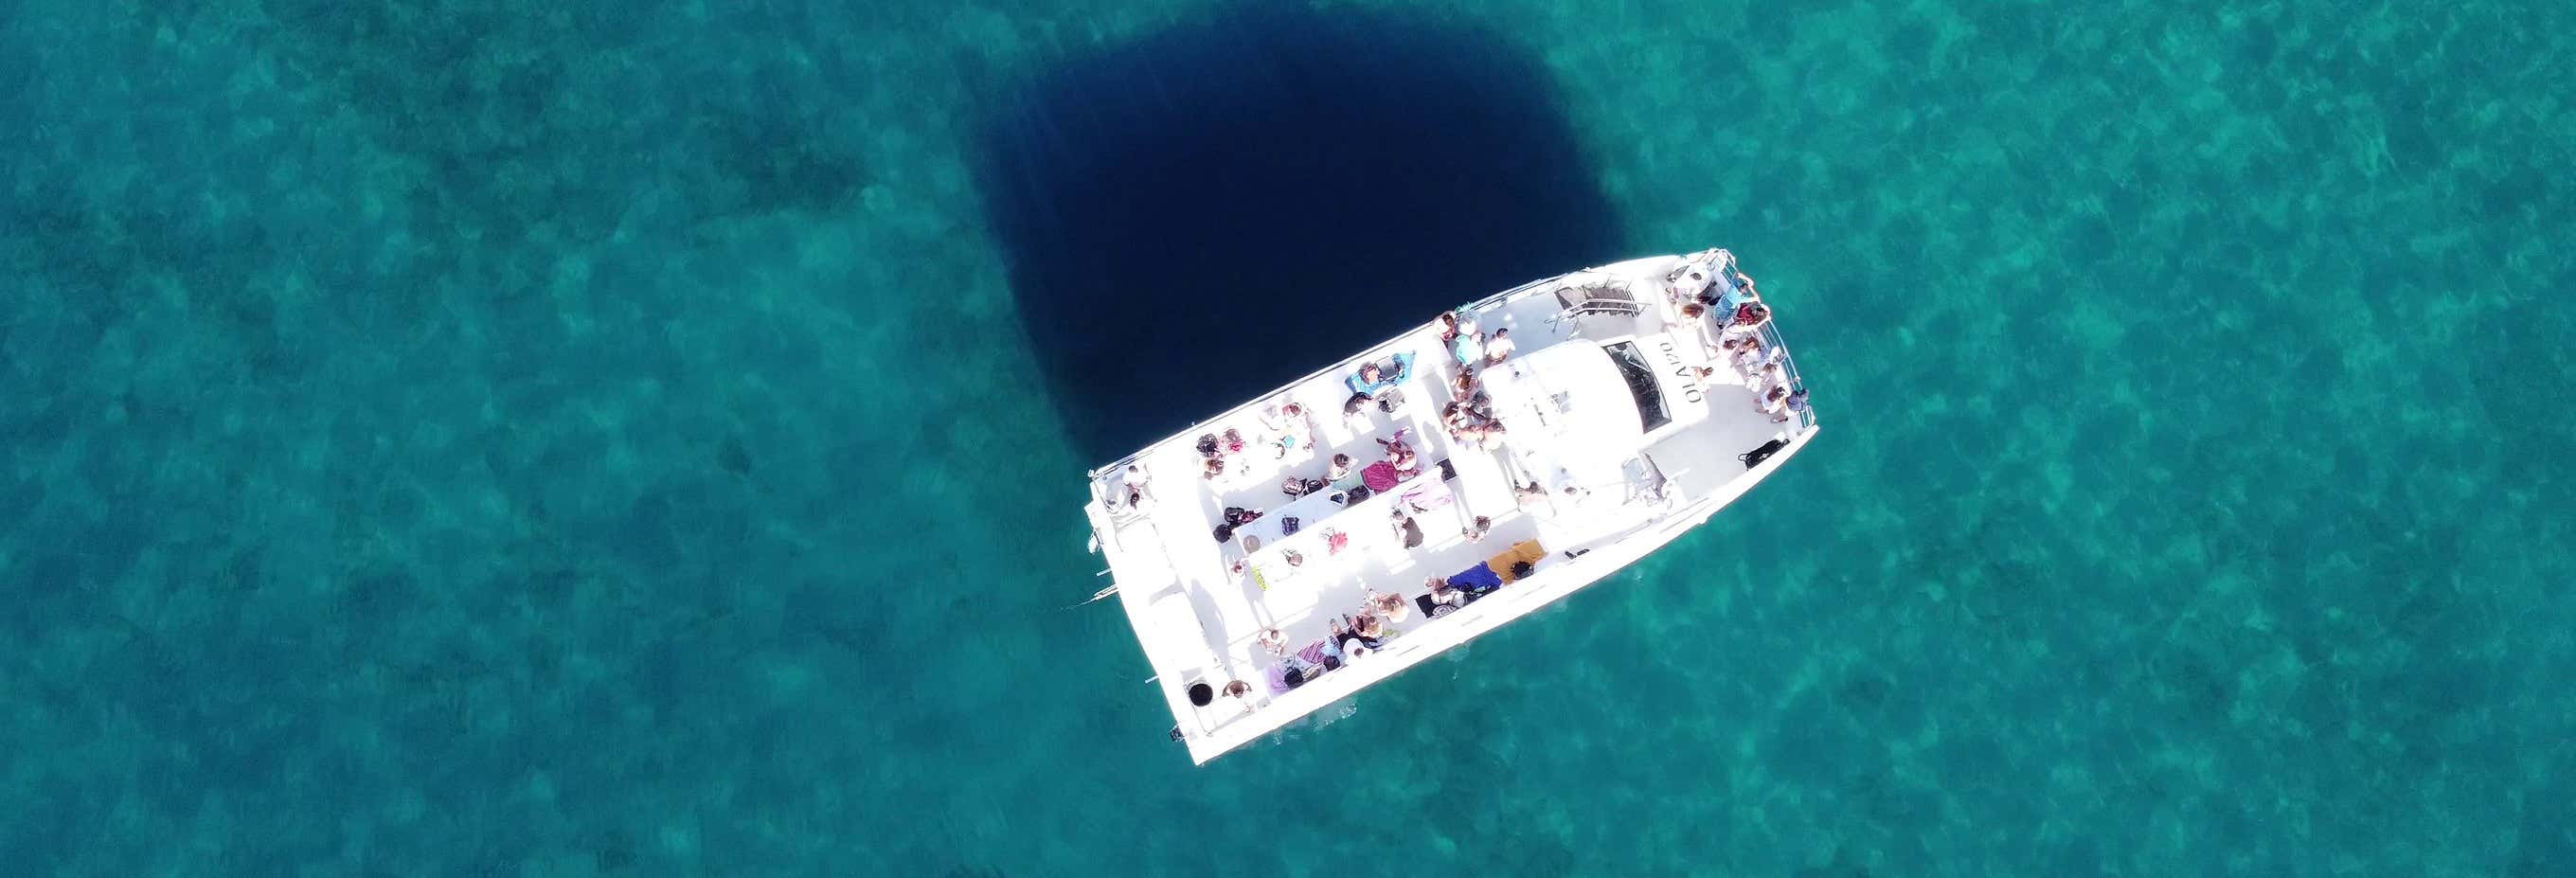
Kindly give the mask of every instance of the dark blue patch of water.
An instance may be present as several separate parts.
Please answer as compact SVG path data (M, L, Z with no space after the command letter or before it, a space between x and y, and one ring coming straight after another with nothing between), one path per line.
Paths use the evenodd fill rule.
M1006 249L1019 309L1077 448L1103 462L1428 319L1432 313L1530 279L1608 260L1618 253L1622 232L1561 110L1553 83L1532 57L1496 33L1380 14L1244 9L1039 71L992 116L981 135L978 174L991 226Z

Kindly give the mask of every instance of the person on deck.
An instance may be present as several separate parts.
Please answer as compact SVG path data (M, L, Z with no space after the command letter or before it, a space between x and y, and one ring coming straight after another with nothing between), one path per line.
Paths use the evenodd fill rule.
M1785 422L1808 411L1808 391L1802 387L1788 394L1784 401L1785 411L1774 416L1774 422Z
M1766 305L1758 301L1749 301L1737 308L1732 319L1723 331L1727 333L1749 333L1757 331L1761 326L1769 321L1770 311Z
M1402 546L1407 549L1417 548L1423 544L1425 537L1417 522L1400 505L1392 510L1393 529Z
M1358 622L1352 622L1348 616L1328 620L1331 637L1343 655L1348 656L1356 646L1371 650L1379 649L1381 643L1378 637L1364 634L1359 630L1363 623L1377 623L1374 616L1362 615ZM1382 626L1378 627L1382 634Z
M1364 602L1366 608L1390 624L1401 621L1408 617L1411 611L1411 605L1403 596L1396 594L1384 594L1371 591Z
M1382 367L1376 360L1362 364L1355 374L1346 379L1346 386L1354 393L1378 399L1408 379L1414 356L1412 352L1398 352L1389 358L1392 369Z
M1501 364L1514 353L1515 347L1508 335L1508 329L1496 329L1483 345L1483 361L1487 367Z
M1731 362L1739 372L1749 377L1760 374L1764 369L1776 365L1779 355L1775 350L1762 344L1758 335L1744 334L1729 337L1738 341Z
M1491 518L1487 516L1476 516L1468 527L1462 529L1462 538L1469 543L1479 543L1491 532L1492 526Z
M1412 478L1420 472L1420 463L1418 456L1404 439L1409 430L1398 430L1394 438L1377 440L1387 453L1387 463L1394 469L1399 480Z
M1550 500L1548 491L1535 480L1515 489L1516 501L1519 508L1527 510L1535 506L1545 506Z
M1366 393L1355 393L1346 401L1343 416L1347 427L1358 434L1368 432L1372 426L1372 420L1369 414L1372 398Z
M1772 385L1756 404L1756 411L1773 415L1775 421L1785 420L1785 410L1788 391L1784 385Z
M1452 607L1464 607L1467 597L1464 591L1454 587L1443 577L1433 576L1425 579L1431 601L1436 605L1444 605Z
M1274 446L1274 456L1283 458L1299 447L1313 445L1312 428L1301 405L1290 401L1262 415L1262 422L1269 435L1267 441Z

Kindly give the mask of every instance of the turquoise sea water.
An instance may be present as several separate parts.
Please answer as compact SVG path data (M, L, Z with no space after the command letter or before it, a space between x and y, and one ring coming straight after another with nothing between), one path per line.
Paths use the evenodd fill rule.
M0 872L15 875L929 875L2564 876L2576 870L2576 579L2569 290L2576 287L2576 8L2563 4L1841 4L1789 9L1602 0L1439 5L262 2L163 4L21 0L0 23ZM1605 584L1207 768L1190 768L1119 612L1071 606L1097 587L1079 513L1081 469L1448 303L1574 265L1728 245L1778 302L1827 424L1819 443L1714 524Z

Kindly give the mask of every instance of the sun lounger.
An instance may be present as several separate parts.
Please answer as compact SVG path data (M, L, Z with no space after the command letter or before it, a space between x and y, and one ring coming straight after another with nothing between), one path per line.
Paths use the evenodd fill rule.
M1507 584L1519 578L1511 572L1516 563L1525 562L1534 565L1546 557L1546 552L1536 540L1526 540L1516 544L1508 550L1491 557L1485 565L1499 577L1502 583Z
M1414 353L1402 352L1394 355L1387 360L1376 362L1380 369L1379 381L1373 382L1365 381L1357 371L1345 379L1346 386L1355 393L1372 396L1400 384L1409 378L1410 368L1414 360Z

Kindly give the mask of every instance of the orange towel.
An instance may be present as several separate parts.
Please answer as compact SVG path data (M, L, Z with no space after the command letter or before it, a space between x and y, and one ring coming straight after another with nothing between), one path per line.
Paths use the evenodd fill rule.
M1516 544L1509 550L1489 558L1487 564L1506 585L1518 579L1511 571L1516 562L1527 562L1534 566L1546 556L1546 552L1536 540L1526 540Z

